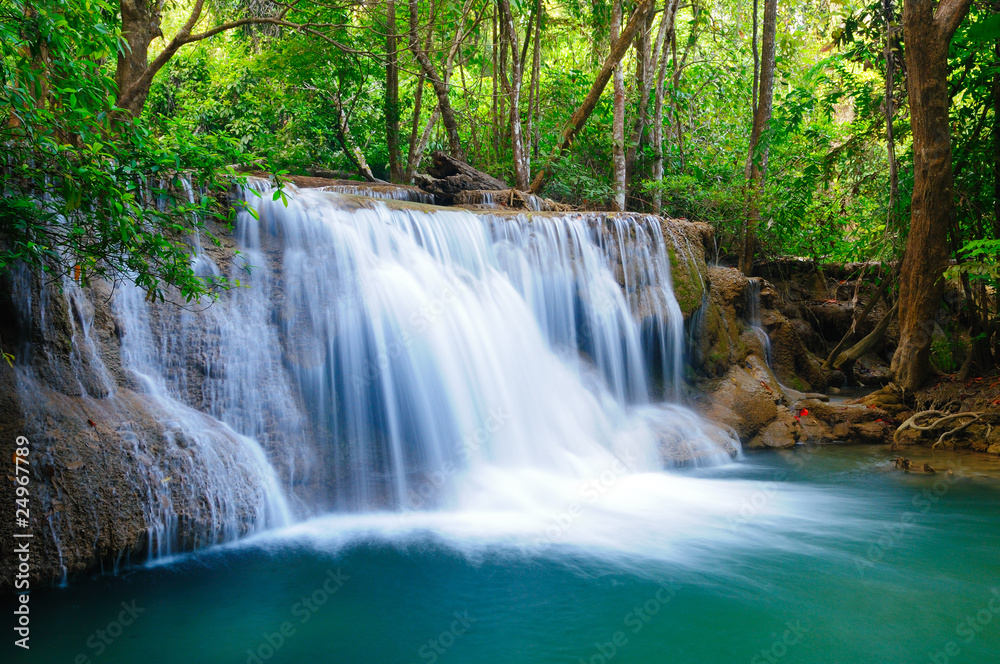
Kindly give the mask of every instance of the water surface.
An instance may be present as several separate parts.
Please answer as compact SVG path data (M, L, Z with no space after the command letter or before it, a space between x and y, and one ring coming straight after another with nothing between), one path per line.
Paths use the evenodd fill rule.
M622 475L600 490L581 486L578 500L535 513L485 506L479 511L329 516L239 543L112 575L73 580L68 587L33 593L31 656L16 661L128 663L319 662L539 663L781 662L995 662L1000 651L1000 522L997 509L1000 487L994 468L977 457L935 452L936 475L910 475L891 469L886 448L851 446L750 455L736 464L684 473Z

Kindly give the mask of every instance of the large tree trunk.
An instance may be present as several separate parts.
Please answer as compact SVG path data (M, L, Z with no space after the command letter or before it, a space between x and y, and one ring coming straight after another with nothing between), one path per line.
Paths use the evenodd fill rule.
M620 62L614 67L613 82L613 116L612 139L613 175L613 188L614 192L613 209L620 211L625 210L626 187L626 166L624 141L625 109L625 92L623 72L623 68ZM620 36L622 16L622 0L615 0L613 4L610 31L612 47Z
M388 0L387 4L386 39L387 56L386 61L386 102L385 106L386 124L386 133L389 163L390 180L397 183L403 182L404 176L400 145L399 87L398 64L398 51L396 27L396 5L395 0Z
M544 185L553 161L563 152L569 149L574 139L592 113L615 68L620 62L639 29L644 24L646 15L651 8L653 0L640 0L621 35L611 50L582 104L578 107L563 130L560 139L547 164L535 177L530 188L530 193L538 193Z
M448 139L450 152L455 159L464 159L459 136L457 120L448 95L449 86L439 74L435 66L424 49L420 45L418 35L419 15L418 0L409 0L409 48L418 62L423 73L431 84L438 99L438 106Z
M510 104L510 135L512 146L515 180L515 188L523 191L527 189L529 182L528 162L522 127L520 108L520 101L522 86L522 65L523 59L519 49L518 38L509 0L498 0L502 30L505 34L505 40L509 47L511 62L511 73L510 82L506 86Z
M159 0L120 0L122 26L121 31L121 39L124 43L119 50L117 63L116 78L119 106L124 102L124 107L134 118L140 114L149 92L149 84L143 86L139 83L148 69L148 54L150 45L153 40L162 36L160 4ZM133 90L137 85L138 89L127 100L123 97L127 91Z
M936 9L934 0L904 0L903 25L913 148L914 176L910 228L900 278L900 342L893 357L891 367L897 384L904 389L914 390L920 387L928 376L931 336L944 285L940 278L948 260L947 234L951 217L954 213L952 161L949 124L948 53L951 38L968 10L971 0L941 0Z
M776 47L776 28L777 0L765 0L762 31L761 62L757 103L754 114L746 167L747 187L747 215L745 227L743 248L739 263L740 270L748 276L752 273L753 257L756 250L757 238L756 230L760 219L760 198L767 167L768 150L766 145L760 150L760 140L770 122L773 104L773 93Z

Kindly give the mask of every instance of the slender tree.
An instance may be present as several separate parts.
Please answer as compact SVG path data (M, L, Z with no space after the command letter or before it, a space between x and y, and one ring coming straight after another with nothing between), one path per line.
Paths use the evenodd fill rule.
M651 10L653 0L639 0L629 20L602 66L584 100L572 115L562 132L559 140L546 166L538 172L531 184L530 192L539 193L549 175L552 162L571 147L573 141L592 113L611 77L615 66L621 61L635 36L645 21L646 13Z
M747 205L743 247L740 258L739 268L746 276L751 273L757 242L756 230L760 219L760 198L767 167L768 149L766 142L761 145L771 119L773 103L773 90L776 50L777 0L765 0L763 17L759 89L756 96L757 103L754 109L753 122L745 171L747 182Z
M886 28L886 41L884 51L886 64L884 109L887 140L887 152L890 186L888 212L886 231L886 236L897 226L896 209L899 198L899 187L898 164L896 156L894 129L893 125L895 113L894 100L894 76L896 43L894 32L895 14L891 0L883 0L883 16Z
M419 11L418 0L409 0L409 47L427 80L431 83L437 97L441 117L447 135L451 156L457 159L464 159L459 133L458 122L449 98L449 85L438 72L437 68L431 60L426 50L421 46L419 38Z
M386 137L389 160L390 181L395 182L402 182L404 178L404 168L402 162L400 143L399 86L398 49L396 21L396 5L395 0L387 0L386 7L386 92L385 107Z
M664 159L663 150L663 113L665 82L667 66L667 43L674 39L676 13L679 5L679 0L665 0L659 35L657 39L658 45L658 70L654 93L653 136L653 148L654 152L653 173L654 186L653 195L653 211L659 214L662 204L663 163Z
M509 119L515 178L515 188L523 191L528 188L530 175L528 164L528 155L525 145L521 117L520 104L523 76L522 64L526 53L521 53L514 19L509 0L498 0L502 32L509 47L511 62L511 72L510 81L504 80L510 106ZM528 34L530 38L530 24Z
M626 186L625 131L625 91L623 69L620 60L614 68L613 79L613 115L612 138L613 180L614 197L613 202L613 209L620 211L625 210ZM610 34L612 46L619 40L621 28L622 14L622 0L614 0L611 17Z

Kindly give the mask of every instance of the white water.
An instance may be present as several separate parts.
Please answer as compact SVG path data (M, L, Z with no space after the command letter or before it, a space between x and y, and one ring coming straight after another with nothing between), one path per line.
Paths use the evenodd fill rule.
M768 333L764 328L761 320L760 309L760 295L762 284L761 279L753 277L748 279L747 300L747 321L755 335L759 338L764 349L767 363L770 367L772 360L772 355L771 342Z
M105 472L123 473L110 488L97 480L94 484L110 489L112 496L134 492L147 530L145 553L152 557L168 556L178 550L234 540L248 533L287 524L292 520L277 475L257 441L233 431L228 425L185 404L165 386L170 365L155 360L157 341L149 321L150 311L137 288L120 288L113 306L120 327L122 368L131 374L134 392L122 390L103 359L101 349L94 336L95 306L90 294L68 277L40 287L23 268L15 273L14 295L22 329L34 329L33 339L61 340L65 334L55 298L64 298L69 353L65 358L51 345L24 342L18 351L17 379L20 399L25 413L26 433L36 454L32 462L52 468L56 481L68 472L91 476ZM84 517L92 523L80 523L78 514L61 509L60 504L78 503L86 486L64 480L37 484L36 492L52 509L45 521L61 557L64 535L78 528L101 530L118 515L93 501ZM111 445L121 462L107 467L105 446ZM87 457L83 444L99 453Z
M651 217L601 217L597 215L507 216L389 206L322 191L291 189L288 208L265 194L256 202L259 220L241 214L238 233L246 262L259 266L252 279L275 285L282 305L278 336L285 340L285 368L306 410L296 421L307 421L315 440L338 449L330 469L336 509L362 511L390 507L467 507L485 502L503 506L516 498L527 503L551 500L550 488L564 481L595 477L618 461L631 472L663 468L661 448L664 444L687 463L720 463L730 457L715 441L727 437L676 404L652 404L648 356L659 358L653 378L672 396L679 385L684 322L670 285L669 265L659 222ZM239 297L270 298L265 290L251 289ZM258 358L261 353L246 347L243 354Z

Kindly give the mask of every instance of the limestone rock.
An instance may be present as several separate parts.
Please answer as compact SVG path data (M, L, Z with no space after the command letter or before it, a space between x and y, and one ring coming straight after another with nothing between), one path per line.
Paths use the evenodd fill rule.
M773 448L789 448L794 446L800 437L800 426L786 406L779 406L777 418L750 440L746 447L750 449Z
M732 367L719 382L717 388L710 396L709 404L704 413L708 418L732 428L736 431L741 441L749 441L778 417L778 404L781 400L781 394L759 377L759 364L748 362Z

